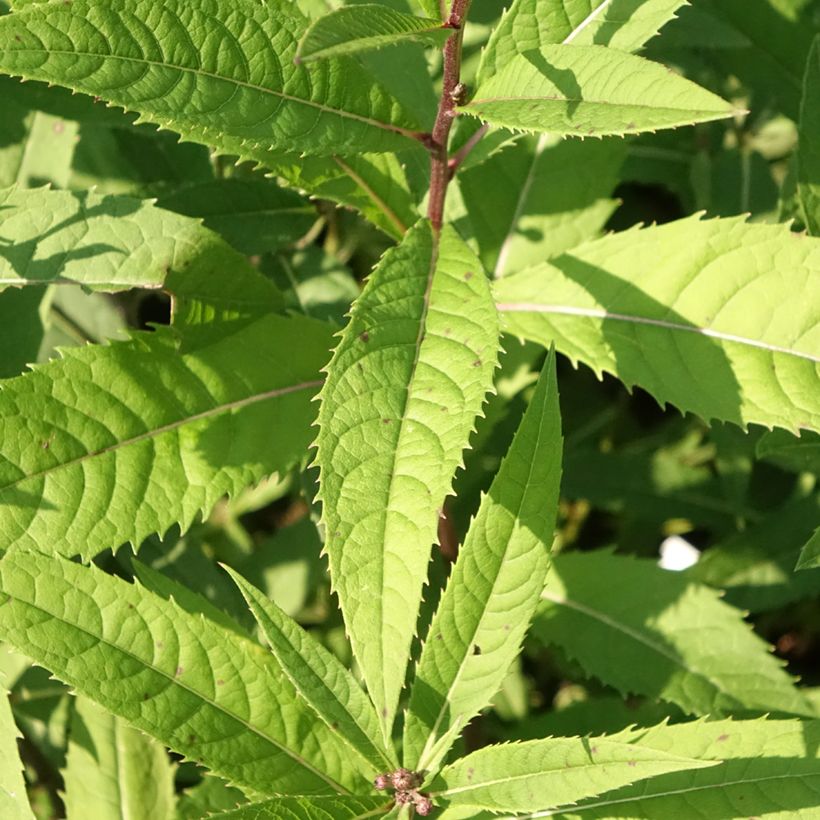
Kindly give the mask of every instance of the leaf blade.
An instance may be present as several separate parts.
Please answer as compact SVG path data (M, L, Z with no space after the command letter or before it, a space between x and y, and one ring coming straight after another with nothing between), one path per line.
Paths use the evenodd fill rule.
M13 550L0 559L0 589L6 601L0 609L0 632L11 645L24 647L29 656L103 707L240 786L265 793L291 789L312 793L346 793L357 777L333 738L302 704L273 658L261 647L202 618L193 617L169 602L101 571L41 553Z
M23 767L17 746L17 740L21 735L15 724L6 689L0 685L0 811L10 820L35 820L30 806L23 774Z
M257 589L236 572L226 567L251 609L280 665L294 687L322 720L333 731L372 767L373 775L396 768L394 756L381 742L379 721L372 704L351 674L332 654L317 642Z
M644 560L602 552L564 555L554 558L553 569L533 626L533 636L541 641L558 643L571 657L576 657L588 673L616 687L622 693L640 693L675 703L688 713L720 715L742 710L783 712L811 716L813 710L760 638L743 621L741 612L721 602L718 593Z
M457 110L498 126L532 132L547 132L571 136L624 135L727 118L734 113L733 107L715 95L643 58L601 46L545 45L538 51L530 51L512 58L502 71L479 86L473 99Z
M409 147L417 125L381 87L365 81L358 66L351 63L321 63L317 68L293 65L297 40L306 21L290 3L261 4L238 0L228 8L214 0L147 2L143 0L77 0L68 5L34 4L1 18L0 31L5 45L0 54L0 69L13 75L66 85L73 90L100 96L115 105L140 112L145 120L175 130L187 138L228 151L235 145L265 145L322 155L364 150L389 151ZM332 74L345 74L344 94L336 84ZM169 34L158 41L152 31L163 29ZM327 93L323 98L313 99L314 88Z
M495 288L497 302L511 332L547 346L554 342L558 350L591 366L597 372L611 372L629 386L638 384L660 401L709 419L716 419L744 426L752 422L789 429L820 429L820 322L814 290L820 278L812 274L820 265L817 240L798 237L782 226L751 225L738 218L702 221L696 216L657 227L628 231L588 243L545 264L497 281ZM783 294L774 313L768 311L767 291ZM713 274L722 285L713 288Z
M420 42L432 45L441 44L452 34L452 29L443 28L438 20L418 17L400 12L388 7L375 4L362 4L337 9L315 21L306 31L299 43L296 59L305 62L373 50L403 42Z
M439 511L491 378L497 355L498 322L479 261L450 227L445 228L439 241L427 221L421 221L383 258L357 302L329 368L321 396L317 458L331 572L352 642L387 737L401 688L431 545L436 537Z
M464 725L488 703L498 690L518 651L543 587L549 564L561 471L561 438L554 353L544 366L536 391L507 455L468 532L427 637L416 671L404 732L405 765L414 771L431 769L434 748L443 754L439 741L460 725Z

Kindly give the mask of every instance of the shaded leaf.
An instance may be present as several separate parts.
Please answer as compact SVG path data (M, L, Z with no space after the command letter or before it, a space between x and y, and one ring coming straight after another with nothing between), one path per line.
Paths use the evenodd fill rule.
M165 749L156 741L83 697L77 697L72 718L66 768L63 773L64 783L64 799L68 820L83 820L92 816L95 820L172 820L174 813L174 772Z
M385 815L388 805L387 797L351 797L281 797L240 807L231 811L210 815L213 820L314 820L318 817L329 820L358 820Z
M813 710L763 642L743 620L741 612L723 603L717 592L670 571L660 569L654 562L601 552L556 555L541 606L534 621L532 635L542 642L558 645L588 673L626 694L641 694L675 703L688 713L721 715L741 711L765 711L811 715Z
M820 237L820 35L815 40L808 57L804 79L799 126L799 145L797 153L797 186L806 226L810 233Z
M23 773L23 768L16 742L21 735L15 724L9 703L7 691L0 684L0 811L6 820L34 820L34 815L29 804Z

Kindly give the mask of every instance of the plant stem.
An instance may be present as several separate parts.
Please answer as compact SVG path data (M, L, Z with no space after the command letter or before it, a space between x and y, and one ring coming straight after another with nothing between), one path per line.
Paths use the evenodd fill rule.
M452 173L450 169L447 144L451 128L456 115L456 91L460 78L463 27L471 0L453 0L449 17L445 24L454 30L443 47L443 77L442 90L438 111L428 147L431 155L431 174L428 215L436 234L441 230L447 189Z

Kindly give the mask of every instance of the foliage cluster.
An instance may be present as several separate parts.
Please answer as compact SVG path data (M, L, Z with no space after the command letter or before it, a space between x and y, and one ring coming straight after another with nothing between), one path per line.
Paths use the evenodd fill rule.
M0 817L153 820L350 820L374 817L809 818L820 812L820 3L809 0L422 0L366 4L313 0L0 0L0 642Z

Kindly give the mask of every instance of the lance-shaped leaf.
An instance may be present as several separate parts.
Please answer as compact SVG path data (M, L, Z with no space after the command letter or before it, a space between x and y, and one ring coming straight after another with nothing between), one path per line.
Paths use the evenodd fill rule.
M764 643L743 620L741 612L720 601L719 593L676 573L659 568L654 562L602 552L556 556L534 623L532 633L539 641L560 646L570 657L577 659L586 672L627 694L640 694L677 704L688 713L721 715L741 711L773 712L812 715L814 711Z
M361 780L348 752L306 706L267 650L136 586L96 569L40 553L14 549L0 561L0 637L101 706L239 786L261 793L344 794Z
M321 396L317 461L320 467L321 497L332 576L356 656L388 737L402 685L432 544L436 539L439 514L485 394L490 387L498 350L498 320L480 262L451 228L445 228L438 239L428 221L420 221L400 245L385 254L353 308L350 321L335 352Z
M412 769L429 770L437 742L456 726L463 726L492 700L517 654L544 585L552 542L561 472L561 431L554 355L548 357L534 395L509 450L470 527L426 639L413 684L404 733L404 764Z
M745 721L703 721L628 731L615 737L627 741L631 738L636 747L692 756L705 761L722 761L719 766L662 775L585 801L574 807L538 815L573 820L642 818L646 820L692 817L714 818L757 817L773 820L808 819L815 815L820 788L820 767L817 762L820 745L820 721L785 721L760 719Z
M23 768L17 745L17 739L21 736L15 724L6 690L0 685L0 816L9 820L35 820L29 803L23 773Z
M554 738L486 747L463 758L444 769L429 785L430 796L437 806L467 806L498 812L518 812L544 810L665 773L715 765L673 752L648 749L603 737L593 738Z
M162 208L193 217L201 218L204 225L216 232L242 253L257 254L273 251L296 242L308 232L317 219L316 208L297 194L280 188L273 181L228 178L188 185L158 199L157 204Z
M177 522L185 530L200 513L207 512L224 493L233 494L268 474L285 469L306 452L314 413L309 401L320 385L319 372L331 343L329 326L310 319L269 316L231 333L223 331L193 350L180 351L180 337L169 330L138 334L129 341L62 351L63 357L0 385L0 418L5 432L0 450L0 551L14 544L89 557L127 541L138 543L150 533L162 533ZM291 347L292 338L299 338L298 352Z
M804 215L806 226L811 234L820 237L820 35L815 40L807 60L803 86L803 93L800 111L799 134L799 145L797 153L797 178L798 192Z
M628 386L639 385L663 404L669 403L708 419L782 427L820 429L820 241L792 234L785 226L750 225L740 218L701 221L696 216L654 228L635 229L587 243L544 264L498 281L494 292L509 332L557 349L601 372L612 372Z
M394 754L382 743L380 723L372 704L351 673L334 655L322 646L254 586L237 573L226 567L241 591L258 622L276 659L296 690L331 730L373 769L373 775L396 768Z
M314 820L321 818L328 820L364 820L370 818L385 816L389 810L390 802L387 797L371 797L338 796L334 797L282 797L246 805L226 812L208 815L209 820Z
M439 20L417 17L377 4L362 4L338 9L320 18L311 25L300 40L297 51L297 60L305 62L373 50L403 42L420 42L432 45L441 44L453 34L453 29L443 27Z
M330 60L307 66L294 64L297 41L307 23L294 4L280 0L269 3L238 0L226 5L218 0L75 0L67 4L35 3L0 19L0 70L11 75L58 84L140 113L143 119L176 131L187 139L239 154L260 145L323 155L348 152L401 150L418 129L415 122L381 86L370 80L356 63Z
M579 0L514 0L494 30L483 53L478 75L478 82L482 83L495 73L516 55L551 44L570 43L577 45L604 45L621 51L632 52L637 50L656 34L663 25L673 19L676 11L684 5L687 0Z
M92 816L97 820L173 820L175 799L173 767L163 746L156 741L85 698L77 696L71 724L64 779L64 800L68 820L83 820Z
M457 110L496 125L523 131L583 136L624 135L726 118L735 113L732 105L659 64L602 46L545 45L540 48L513 57L500 72L479 85L472 100Z

